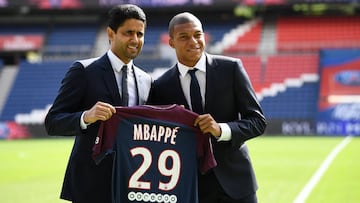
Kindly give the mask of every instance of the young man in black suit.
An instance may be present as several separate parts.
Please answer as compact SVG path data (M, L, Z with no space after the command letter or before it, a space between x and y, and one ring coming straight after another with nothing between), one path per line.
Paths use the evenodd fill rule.
M152 80L149 75L133 64L133 59L138 56L143 46L146 23L146 16L142 9L132 4L114 6L109 12L109 21L106 29L111 48L101 57L77 61L71 65L63 80L58 94L44 121L48 135L75 136L75 141L68 164L61 194L61 198L76 203L111 203L111 178L113 162L110 155L97 166L92 158L92 151L98 131L100 121L108 120L115 112L114 106L131 106L144 104L148 97ZM127 80L127 84L121 82ZM127 89L127 93L122 91Z
M200 114L193 124L200 128L203 133L212 137L213 151L218 165L210 172L203 174L199 174L199 195L200 203L257 203L256 191L258 187L247 147L245 142L264 133L267 123L248 76L240 59L233 58L205 53L205 42L203 29L200 20L191 13L185 12L174 16L169 24L169 45L175 50L178 61L176 65L167 71L154 82L149 99L150 104L179 104ZM192 84L196 84L189 73L193 69L197 69L194 74L200 87L200 93L191 93L194 88ZM201 107L195 107L195 102L191 101L197 95L202 95L198 100Z

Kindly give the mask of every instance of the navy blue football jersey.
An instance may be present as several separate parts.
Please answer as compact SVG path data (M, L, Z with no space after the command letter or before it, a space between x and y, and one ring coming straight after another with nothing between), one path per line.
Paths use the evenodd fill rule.
M93 157L98 164L105 156L112 154L114 158L112 194L114 202L118 203L137 202L198 203L197 190L197 175L199 170L203 173L217 165L212 152L210 137L201 133L201 131L193 126L194 121L198 115L177 105L165 106L154 106L142 105L144 106L126 107L116 107L116 113L108 120L101 123L98 135L94 147Z

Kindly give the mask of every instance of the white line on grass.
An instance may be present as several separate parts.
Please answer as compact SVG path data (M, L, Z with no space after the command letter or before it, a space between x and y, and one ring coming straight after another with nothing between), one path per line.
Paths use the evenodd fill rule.
M337 145L327 157L324 161L320 167L305 186L302 191L301 191L293 202L294 203L304 203L307 198L322 176L328 168L331 163L333 160L342 149L351 141L352 137L353 136L347 136L346 138L342 140L342 142Z

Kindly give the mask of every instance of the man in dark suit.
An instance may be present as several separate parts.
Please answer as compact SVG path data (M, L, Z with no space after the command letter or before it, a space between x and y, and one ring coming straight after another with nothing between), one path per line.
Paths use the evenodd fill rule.
M200 128L203 133L212 136L213 150L218 165L211 172L204 174L199 174L199 195L200 203L257 203L256 191L258 187L247 147L245 142L264 133L267 124L260 105L257 99L248 76L240 59L233 58L205 53L205 40L202 25L199 19L190 13L185 12L174 16L169 24L169 45L175 49L178 63L154 81L149 100L149 104L179 104L200 114L193 124ZM200 87L200 93L191 93L197 86L192 86L195 78ZM201 105L197 108L193 98L201 94L200 101ZM196 68L194 80L189 73Z
M115 112L114 106L130 106L144 104L148 97L152 80L149 75L133 64L133 60L140 52L143 46L146 23L146 16L142 9L134 5L119 5L109 10L109 20L107 30L110 46L108 52L100 57L74 62L63 79L59 92L53 104L46 117L45 122L46 129L49 135L64 135L75 136L75 142L70 157L65 176L62 190L61 198L77 203L111 203L111 187L112 161L109 157L97 166L91 156L100 121L108 120Z

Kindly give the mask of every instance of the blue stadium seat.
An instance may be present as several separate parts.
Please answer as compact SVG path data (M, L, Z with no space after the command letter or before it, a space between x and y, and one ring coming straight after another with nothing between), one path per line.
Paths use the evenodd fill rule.
M0 28L0 34L6 35L9 34L11 35L16 34L44 34L45 36L47 29L47 24L37 24L25 25L21 25L15 24L17 25L1 25Z
M29 113L33 109L44 109L47 105L52 103L58 91L60 84L62 78L63 78L66 71L72 62L68 61L62 61L60 62L46 62L37 64L33 64L26 62L21 62L19 67L19 71L16 79L13 85L0 117L0 121L14 120L15 115L19 113Z
M161 43L161 38L164 33L167 33L167 28L166 24L162 24L164 25L157 25L147 26L145 33L144 41L144 45L140 56L138 57L147 56L157 56L158 54L159 46Z
M221 41L225 33L227 33L231 31L231 29L233 29L238 25L243 23L242 21L238 20L232 20L230 19L226 20L226 23L224 23L224 20L218 19L213 19L211 20L203 21L203 26L204 32L209 34L210 36L210 44L212 44L216 42Z
M49 56L55 56L59 54L62 55L69 55L74 54L86 56L90 55L94 46L98 29L100 27L96 24L90 24L65 24L55 25L49 33L48 36L45 48L44 55Z
M156 68L169 68L172 64L171 65L171 60L167 59L152 59L140 58L141 57L134 59L134 64L140 67L145 71L149 73L153 72Z
M261 102L265 115L269 119L315 119L317 110L318 93L319 89L319 83L305 83L300 87L291 87L273 97L265 97Z

